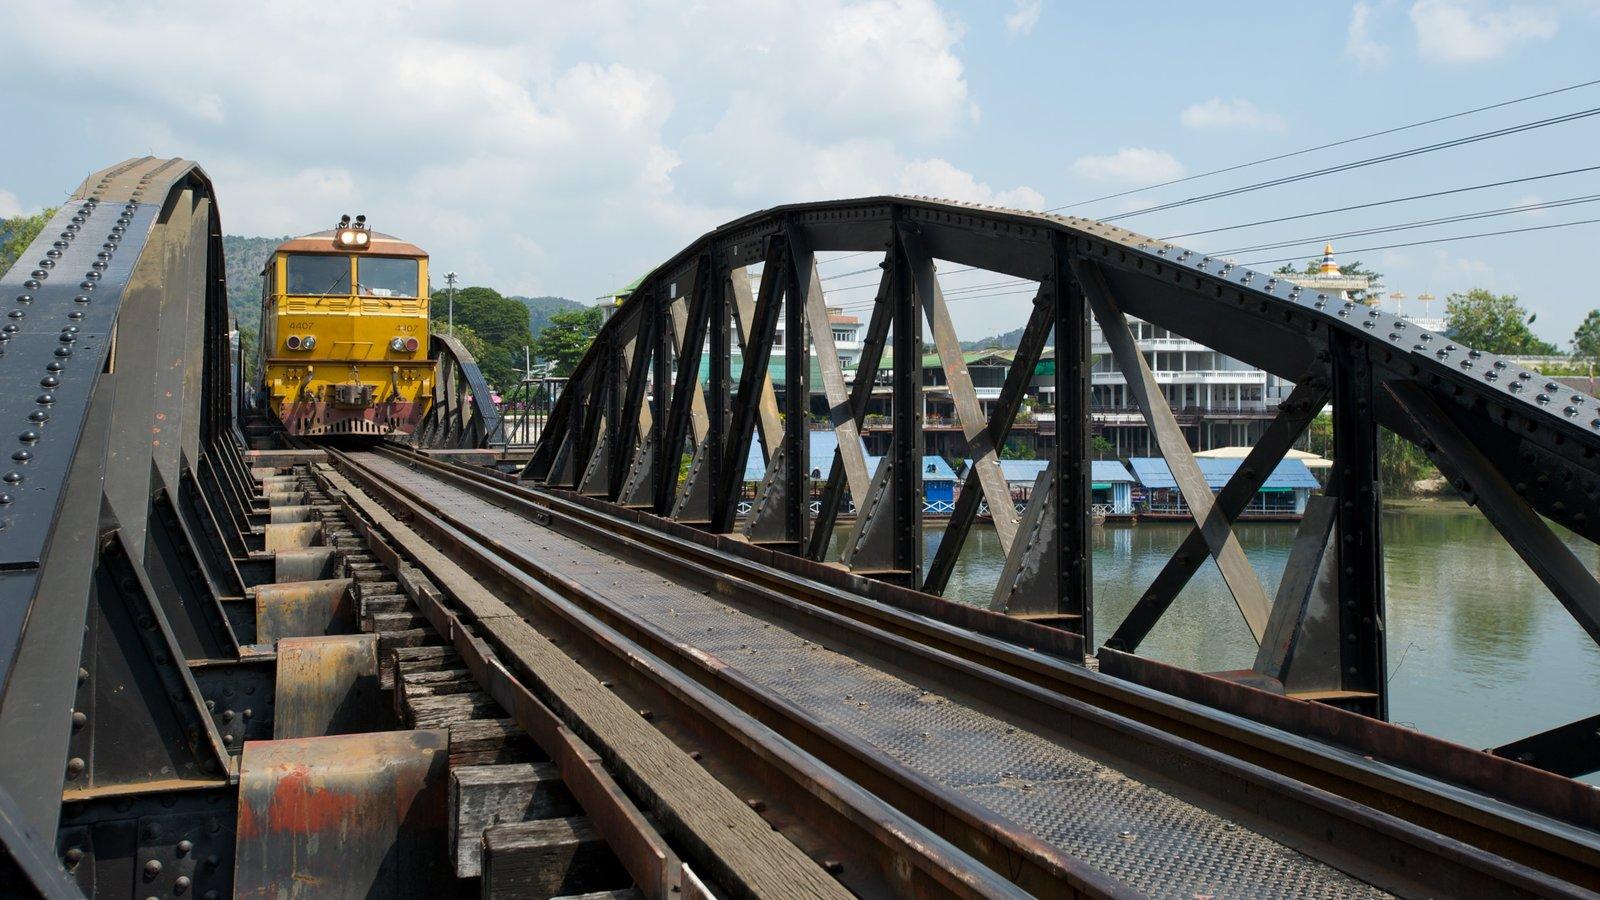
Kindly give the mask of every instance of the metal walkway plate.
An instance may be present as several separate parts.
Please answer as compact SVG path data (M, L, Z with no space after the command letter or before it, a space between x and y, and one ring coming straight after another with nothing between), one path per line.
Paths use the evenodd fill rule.
M1149 896L1191 899L1197 896L1316 898L1376 897L1385 894L1316 860L1056 742L1027 732L958 698L942 696L908 680L826 647L700 590L661 577L488 504L465 491L388 460L369 458L362 462L395 486L424 489L433 501L557 573L626 606L666 638L697 649L811 713L821 723L865 741L920 776L963 795L996 815Z

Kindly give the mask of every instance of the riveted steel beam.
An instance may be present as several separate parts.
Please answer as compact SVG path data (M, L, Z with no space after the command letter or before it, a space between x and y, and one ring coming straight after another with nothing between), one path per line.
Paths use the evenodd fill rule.
M1329 698L1335 705L1387 720L1387 680L1383 561L1381 529L1380 441L1375 402L1376 378L1365 343L1341 332L1332 332L1329 347L1332 360L1334 467L1330 493L1339 501L1337 517L1338 613L1343 683L1341 696Z

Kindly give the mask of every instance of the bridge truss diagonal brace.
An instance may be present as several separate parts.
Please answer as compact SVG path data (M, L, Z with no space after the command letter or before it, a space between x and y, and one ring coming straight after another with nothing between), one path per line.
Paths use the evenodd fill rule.
M758 397L762 380L769 378L768 367L783 294L784 270L792 264L786 240L771 238L764 256L763 274L751 322L751 338L745 349L738 393L739 398ZM730 410L725 424L714 420L710 439L721 447L722 457L719 468L711 473L714 487L710 523L712 532L726 533L732 530L745 459L759 412L759 403L740 402Z
M1278 412L1239 467L1216 495L1216 510L1231 526L1311 422L1324 408L1331 394L1325 373L1308 373L1279 407ZM1108 647L1133 653L1186 586L1205 558L1209 546L1204 532L1195 525L1108 641Z
M1159 386L1097 264L1075 257L1070 264L1112 351L1115 362L1132 391L1196 525L1205 538L1207 546L1257 643L1262 639L1270 614L1271 604L1255 572L1248 561L1226 515L1222 514L1197 462Z
M1056 292L1041 284L999 398L992 410L987 429L988 447L999 447L1004 444L1056 319ZM976 515L983 492L978 467L973 467L967 472L943 536L928 569L922 588L925 593L943 594ZM1027 530L1025 516L1021 529L1024 534ZM1057 364L1061 365L1061 354L1057 352Z
M653 419L649 404L646 400L650 374L659 343L655 333L658 318L655 313L661 288L655 287L646 302L638 305L630 335L624 346L627 369L626 387L620 424L621 438L614 462L612 500L627 503L640 482L640 470L649 467Z
M851 497L858 505L862 502L870 486L871 477L868 471L857 418L852 412L850 395L845 384L843 368L834 339L818 268L807 237L801 229L791 228L789 236L791 246L795 248L797 271L809 271L804 310L821 376L831 424L837 438L838 456L843 465Z
M1517 493L1512 483L1480 452L1469 437L1460 430L1423 387L1413 382L1388 382L1385 388L1426 438L1423 448L1482 513L1594 641L1600 644L1600 583L1537 513Z
M876 382L884 348L894 316L893 288L894 246L892 240L882 265L883 274L880 279L856 371L856 377L850 397L849 414L858 434L872 397L872 388ZM836 446L825 486L823 490L806 555L810 560L821 561L825 558L847 485L842 450ZM868 478L867 494L856 494L851 487L853 503L858 514L869 504L874 476Z
M902 239L916 294L928 323L960 424L999 540L1002 553L1010 554L1019 522L1008 484L1000 468L998 454L979 404L958 337L930 257L924 249L914 229L902 227Z
M766 464L766 470L751 508L742 526L742 532L753 540L781 540L784 524L782 520L784 509L790 501L786 489L790 459L784 448L784 420L779 414L775 389L769 372L763 372L760 381L760 394L758 399L757 432ZM743 355L751 340L755 316L755 302L747 267L738 267L731 271L728 285L734 302L732 310L736 321L739 346ZM779 277L780 273L763 271L762 278Z
M679 485L679 461L687 438L692 438L695 464L703 464L708 450L707 439L710 432L710 419L699 373L702 351L709 338L713 375L716 371L719 342L717 334L708 334L714 324L712 308L718 306L710 295L716 288L711 282L712 261L704 255L698 262L692 289L669 304L668 313L677 367L668 390L667 413L661 429L661 464L657 473L655 502L657 514L678 517L690 492L689 484Z

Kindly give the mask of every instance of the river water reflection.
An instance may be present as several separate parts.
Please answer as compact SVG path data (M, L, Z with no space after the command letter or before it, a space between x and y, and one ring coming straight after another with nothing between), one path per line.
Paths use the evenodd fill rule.
M1455 504L1441 503L1388 511L1383 515L1392 720L1468 745L1485 748L1600 712L1600 650L1477 511ZM1214 564L1199 573L1140 648L1140 654L1198 670L1248 668L1256 647ZM1109 636L1185 537L1186 524L1148 522L1097 527L1094 534L1095 626L1098 641ZM953 573L947 595L962 602L985 606L1004 562L992 527L975 528ZM1271 597L1286 563L1295 526L1281 523L1243 523L1235 531ZM1600 569L1600 553L1593 544L1568 536L1569 544L1591 570ZM931 559L942 534L943 522L931 522L925 532L925 559ZM839 530L831 558L836 558L845 530Z

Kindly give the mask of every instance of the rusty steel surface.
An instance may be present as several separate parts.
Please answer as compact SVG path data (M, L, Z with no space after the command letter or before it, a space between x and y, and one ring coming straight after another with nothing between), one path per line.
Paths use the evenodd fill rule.
M381 729L389 725L378 681L377 637L374 633L286 638L278 642L274 732L274 738L295 738L357 733Z
M242 898L395 898L439 895L453 879L447 857L446 791L449 738L444 730L423 730L266 741L245 743L240 774L235 896Z
M256 643L270 644L281 638L307 637L354 630L353 602L350 594L351 578L338 578L259 585L255 589L256 625Z

